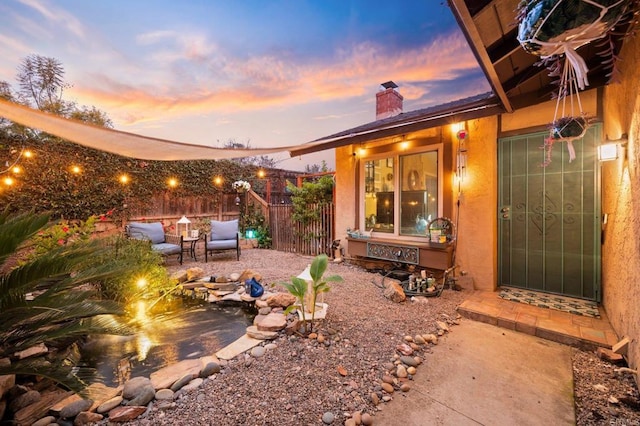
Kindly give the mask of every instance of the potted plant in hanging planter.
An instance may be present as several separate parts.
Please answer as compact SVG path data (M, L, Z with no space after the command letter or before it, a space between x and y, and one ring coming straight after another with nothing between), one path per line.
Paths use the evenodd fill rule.
M235 192L241 193L249 191L251 189L251 185L249 182L242 180L237 180L239 181L235 181L232 185L233 189L237 191Z
M588 70L585 61L575 52L578 48L591 42L606 37L620 23L628 19L633 15L631 6L635 0L524 0L520 2L518 13L518 40L523 48L528 52L541 57L545 65L556 70L560 68L556 63L563 54L575 71L578 87L583 90L588 85L587 74ZM606 54L614 55L611 50Z
M565 116L555 120L549 125L550 130L550 134L545 140L544 146L545 152L545 159L541 166L545 167L551 163L551 153L554 142L566 142L569 155L569 163L576 158L575 149L572 142L583 137L590 126L591 122L591 118L585 115L580 116Z

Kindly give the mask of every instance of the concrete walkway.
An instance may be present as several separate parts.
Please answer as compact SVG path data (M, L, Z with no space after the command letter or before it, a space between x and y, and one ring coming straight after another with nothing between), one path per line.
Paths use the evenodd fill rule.
M374 424L378 426L387 425L419 426L426 425L556 425L575 424L571 347L525 334L466 319L462 319L461 325L452 327L450 332L418 368L410 391L405 394L394 392L394 400L384 405L384 409L375 416Z

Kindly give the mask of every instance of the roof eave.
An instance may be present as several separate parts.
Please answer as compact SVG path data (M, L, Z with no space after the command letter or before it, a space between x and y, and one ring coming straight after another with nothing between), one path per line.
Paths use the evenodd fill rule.
M486 117L506 112L503 106L495 97L454 109L441 111L421 117L417 117L406 121L390 123L376 128L356 133L334 137L329 137L312 142L301 148L289 151L292 157L298 156L368 141L441 126L456 122Z

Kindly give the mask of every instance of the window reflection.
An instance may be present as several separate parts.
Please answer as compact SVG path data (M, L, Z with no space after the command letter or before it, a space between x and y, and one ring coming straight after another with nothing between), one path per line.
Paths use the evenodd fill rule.
M427 226L430 221L438 217L438 189L439 185L438 172L438 150L433 150L408 155L392 156L386 158L364 161L364 217L362 222L366 231L373 230L379 233L388 233L405 236L413 236L428 237L428 231ZM398 199L399 210L395 210L395 203Z
M392 233L394 229L394 199L395 187L394 164L393 157L382 159L365 161L365 201L364 206L365 216L364 221L366 230L374 229L377 232L385 232Z
M402 175L400 198L400 235L408 235L428 236L427 223L438 216L438 156L436 150L422 153L400 156L400 168Z

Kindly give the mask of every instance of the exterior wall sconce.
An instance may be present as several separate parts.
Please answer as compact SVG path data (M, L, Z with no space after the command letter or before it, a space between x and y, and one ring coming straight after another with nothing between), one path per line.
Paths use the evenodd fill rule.
M620 139L614 140L607 140L602 144L598 148L598 159L602 162L607 161L611 161L616 160L621 157L626 159L626 151L625 146L628 140L627 134L623 134Z

